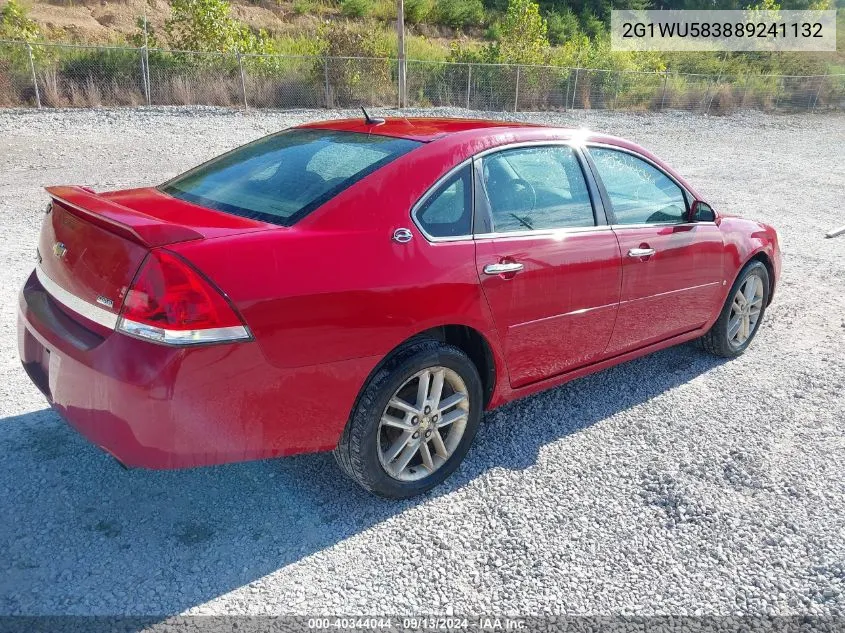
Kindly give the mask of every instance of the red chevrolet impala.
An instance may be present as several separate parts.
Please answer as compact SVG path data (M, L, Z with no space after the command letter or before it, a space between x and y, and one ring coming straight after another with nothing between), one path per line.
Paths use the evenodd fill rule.
M19 349L25 370L55 409L80 432L128 466L175 468L332 450L343 470L367 489L392 498L424 492L445 479L467 453L485 409L693 338L707 350L727 358L742 353L753 339L772 296L782 263L775 230L767 225L717 213L683 179L645 149L622 139L582 131L472 119L366 119L314 123L276 133L231 151L160 186L98 194L84 187L52 187L38 247L38 263L19 296Z

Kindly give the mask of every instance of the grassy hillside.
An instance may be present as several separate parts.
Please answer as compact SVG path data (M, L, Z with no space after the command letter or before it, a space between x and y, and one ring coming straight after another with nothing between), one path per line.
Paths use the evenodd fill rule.
M494 59L484 53L509 38L503 25L509 0L405 0L407 29L406 50L410 59L514 62L621 69L664 70L724 74L753 72L795 74L845 73L845 9L838 10L838 52L831 54L627 54L610 52L604 22L595 16L614 6L654 5L657 0L617 0L611 5L604 0L542 0L536 8L543 21L543 54L527 59L498 50ZM396 56L395 0L231 0L229 14L233 22L260 36L269 46L257 51L294 55L314 54ZM138 44L141 40L139 22L145 14L152 35L151 46L176 49L181 43L170 38L164 24L173 16L173 3L163 0L16 0L38 32L32 39L85 44ZM344 25L339 48L325 34L332 26ZM805 0L785 0L784 9L791 5ZM0 0L0 10L8 4L9 0ZM744 0L712 0L720 3Z
M387 1L334 2L330 0L296 0L292 2L268 0L232 0L232 16L256 31L264 30L278 43L281 51L293 54L307 54L313 52L313 41L322 23L329 21L348 20L361 27L382 34L395 49L395 40L392 22L395 18L395 2ZM36 23L47 40L86 44L125 43L138 31L137 20L146 12L147 20L162 45L169 46L164 29L165 22L171 15L171 3L161 0L22 0L28 16ZM451 42L460 41L481 43L485 30L483 22L454 26L436 23L433 19L423 23L409 23L408 54L427 58L446 59ZM488 13L486 19L495 18Z

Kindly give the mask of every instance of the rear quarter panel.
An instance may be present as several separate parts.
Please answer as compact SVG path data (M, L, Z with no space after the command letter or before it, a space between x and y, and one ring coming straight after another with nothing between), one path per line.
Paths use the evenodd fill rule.
M240 310L269 362L280 368L304 367L363 357L383 356L415 334L437 325L454 324L471 326L486 336L498 359L498 347L475 269L475 246L473 241L430 244L410 220L410 208L436 179L464 157L463 150L425 146L360 181L291 228L176 245L172 248L189 259L225 292ZM415 235L409 243L399 244L391 240L395 228L410 228Z

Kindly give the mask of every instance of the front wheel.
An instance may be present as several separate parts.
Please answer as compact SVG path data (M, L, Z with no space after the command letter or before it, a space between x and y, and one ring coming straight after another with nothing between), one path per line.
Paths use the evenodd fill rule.
M481 381L476 367L461 349L433 340L423 340L410 345L393 356L368 382L359 398L334 454L341 468L353 479L369 491L389 498L406 498L426 492L446 479L455 469L468 451L480 421L483 406Z
M707 351L722 357L730 358L742 354L751 343L762 321L768 302L770 288L768 270L762 262L754 260L740 272L729 293L719 317L710 330L699 341L700 346Z

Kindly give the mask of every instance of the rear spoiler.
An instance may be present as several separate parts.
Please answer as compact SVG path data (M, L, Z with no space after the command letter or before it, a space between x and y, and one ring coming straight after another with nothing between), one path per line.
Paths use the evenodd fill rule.
M55 201L68 208L75 214L112 232L149 248L180 242L203 238L200 233L186 226L176 223L171 223L145 214L111 201L86 188L75 186L53 186L45 189Z

